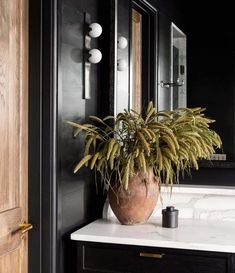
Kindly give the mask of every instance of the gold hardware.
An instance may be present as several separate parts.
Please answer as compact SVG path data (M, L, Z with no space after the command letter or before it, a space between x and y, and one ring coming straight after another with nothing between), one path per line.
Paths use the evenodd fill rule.
M19 226L19 230L20 230L22 235L29 231L29 230L33 228L33 225L32 224L23 222L23 224L22 222Z
M23 222L24 223L20 223L17 229L14 230L10 233L13 235L18 232L20 231L21 233L21 238L23 237L25 233L26 233L31 229L33 228L33 225L29 223Z
M146 257L151 258L162 259L165 254L163 253L159 254L155 253L146 253L142 252L138 255L140 255L140 257Z

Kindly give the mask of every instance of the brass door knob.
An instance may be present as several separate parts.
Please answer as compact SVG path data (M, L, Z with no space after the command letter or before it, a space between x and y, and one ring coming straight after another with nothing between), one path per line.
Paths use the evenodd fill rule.
M29 231L29 230L33 228L33 225L29 223L24 222L19 225L19 230L20 230L22 235Z
M21 233L21 238L23 237L25 233L26 233L31 229L33 228L33 225L29 223L23 222L19 224L18 228L17 228L10 233L13 235L19 232Z

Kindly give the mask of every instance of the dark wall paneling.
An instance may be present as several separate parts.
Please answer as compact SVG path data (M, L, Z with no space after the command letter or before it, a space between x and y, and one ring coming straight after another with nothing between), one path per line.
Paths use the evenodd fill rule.
M183 29L184 25L184 12L185 0L149 0L150 3L155 6L156 10L157 8L161 14L166 14L164 15L168 17L168 19L175 23L178 27L184 31Z
M235 83L234 79L235 67L235 34L231 2L227 1L222 5L214 5L212 6L208 3L201 1L197 1L197 3L190 4L185 0L184 8L185 26L184 26L187 37L188 99L188 107L202 106L208 109L204 113L217 121L212 126L221 136L223 144L223 149L226 154L229 161L235 161ZM220 168L218 169L205 168L200 168L198 172L194 172L192 179L187 178L183 183L227 186L225 185L235 186L235 169ZM199 13L195 13L195 7L203 6Z
M28 186L29 222L33 224L34 228L29 233L29 273L33 272L36 273L42 273L42 265L40 257L42 249L41 240L41 197L40 193L41 189L41 145L40 140L41 130L41 126L40 122L41 118L41 78L40 76L41 70L41 17L42 5L40 1L34 2L29 0L29 145L28 149L29 155L29 181Z
M99 65L100 69L98 71L99 87L99 91L100 89L98 100L99 110L99 114L103 117L114 113L114 95L115 89L114 85L115 77L114 65L115 51L115 47L116 45L113 37L115 29L115 0L109 0L105 1L105 6L101 0L98 1L102 4L97 5L99 17L99 21L103 28L103 34L99 38L99 46L101 50L104 54L103 53L102 61Z
M102 65L103 60L98 64L92 64L90 81L91 87L91 99L87 100L83 100L83 78L82 61L84 52L83 43L83 28L84 12L87 12L91 17L91 22L100 22L98 14L99 1L91 0L84 1L66 0L61 0L58 9L59 13L58 32L58 137L58 171L57 175L58 193L58 215L57 219L58 227L58 272L62 273L69 272L74 272L76 263L75 255L76 251L75 245L70 239L71 232L96 218L101 214L102 202L102 198L97 198L95 186L95 178L91 171L87 168L83 168L79 173L73 175L73 169L83 155L84 149L82 137L74 139L72 136L73 129L65 122L68 120L82 122L88 121L88 115L99 115L102 109L105 113L106 104L104 99L104 105L100 104L100 89L99 88L102 75L99 70ZM91 40L91 48L99 48L99 40L108 33L107 29L102 25L104 29L102 36ZM106 42L106 51L102 48L101 50L103 54L105 63L107 63L108 45ZM108 66L106 66L103 75L104 79L108 72Z
M57 89L55 84L57 75L55 74L57 61L56 54L57 53L56 40L57 0L40 0L36 1L30 0L29 3L29 201L29 221L33 224L34 228L29 234L29 272L44 273L56 273L56 209L56 194L57 190L56 185L56 170L55 166L56 158L55 140L56 130L56 110L57 106L56 99Z

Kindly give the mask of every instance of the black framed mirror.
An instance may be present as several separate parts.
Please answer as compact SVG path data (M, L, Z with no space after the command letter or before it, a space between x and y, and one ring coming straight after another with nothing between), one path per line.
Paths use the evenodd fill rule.
M200 163L199 171L193 171L191 177L186 177L181 183L185 184L204 185L235 186L235 124L234 120L235 114L235 89L234 72L235 64L234 60L235 48L235 31L233 25L232 3L226 1L220 5L212 5L208 2L197 1L197 3L192 4L185 0L179 1L177 3L181 8L180 16L181 20L181 26L187 36L187 107L194 107L199 106L207 108L205 114L217 121L211 127L220 134L223 144L223 149L214 155L211 161L205 161Z
M218 151L212 156L211 161L205 161L200 163L201 168L216 168L227 169L235 167L235 124L234 120L235 112L235 108L234 91L235 87L233 73L234 75L234 36L232 8L231 4L227 3L221 6L217 6L199 1L193 5L185 0L178 0L176 1L158 1L157 5L159 10L159 73L159 89L157 102L159 110L177 108L177 106L172 98L172 94L180 93L180 88L167 88L167 84L161 85L161 83L176 83L177 78L172 78L172 70L170 42L172 36L170 32L170 28L173 24L180 28L187 37L187 42L186 46L187 56L185 84L187 91L187 102L186 106L191 107L201 106L207 109L205 114L217 121L211 127L220 134L223 142L223 149ZM180 84L182 79L178 78Z
M157 15L155 24L157 37L155 52L156 59L150 60L149 65L154 66L156 61L155 79L152 78L153 85L150 89L153 93L148 94L147 98L154 98L155 103L159 110L166 109L170 109L172 95L171 91L166 88L160 86L161 81L167 82L171 82L171 44L172 22L187 36L187 76L185 79L187 82L187 107L201 106L207 108L206 115L217 120L213 127L221 136L224 144L223 151L226 155L226 161L221 161L206 162L202 163L199 171L192 173L192 178L188 177L183 180L181 184L235 186L235 166L234 162L235 142L235 94L234 90L235 86L233 78L234 66L233 55L235 51L234 38L235 34L232 23L231 4L225 5L221 7L208 4L201 1L197 2L193 6L185 0L180 0L156 1L152 0L146 1L143 0L141 4L148 5L157 11ZM133 27L131 24L131 8L140 1L124 1L129 12L129 19L124 23L124 19L120 13L118 15L121 22L124 28L128 29L130 35ZM130 72L129 77L128 90L130 96L131 80L131 67L132 55L129 55L129 67ZM147 31L152 32L151 28L147 26ZM131 43L129 43L129 54L131 51ZM128 98L128 106L130 106L130 97ZM129 26L125 24L129 20ZM129 41L133 40L129 35ZM141 85L140 80L137 84ZM119 4L123 1L119 0ZM206 46L206 41L209 42Z
M200 1L196 4L204 8L200 9L200 21L193 11L193 6L188 4L185 0L184 5L184 10L185 30L188 34L188 41L187 45L188 55L188 103L189 107L197 105L207 108L206 114L212 117L216 121L213 127L221 136L223 143L223 150L218 152L224 156L217 155L213 158L212 162L204 163L203 167L214 168L235 168L235 124L234 120L235 114L235 85L234 76L235 64L234 60L235 50L235 44L234 40L235 34L231 2L226 1L221 5L213 5Z
M114 113L117 114L125 109L133 109L140 113L142 105L147 104L149 100L154 100L157 92L157 41L158 37L157 10L152 5L145 1L139 0L131 1L121 0L117 0L117 9L116 18L117 24L116 28L115 39L117 44L115 58L116 67L114 103ZM126 46L124 48L121 44L125 38L126 42Z

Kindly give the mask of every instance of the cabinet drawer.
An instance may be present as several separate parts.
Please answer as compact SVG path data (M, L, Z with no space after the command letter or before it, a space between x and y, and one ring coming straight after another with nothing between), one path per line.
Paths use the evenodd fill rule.
M120 248L111 248L91 246L83 246L82 250L83 254L83 270L87 270L105 272L135 272L136 268L136 264L139 258L133 250L128 250Z
M203 256L197 255L188 254L186 252L180 254L166 253L160 260L156 260L153 258L144 257L140 263L141 267L139 272L152 273L166 273L164 272L171 273L228 273L227 260L225 257L208 257L204 255Z
M230 273L229 255L223 254L193 251L155 248L147 248L132 246L111 245L105 244L84 244L79 247L80 257L80 269L84 272L112 272L117 273L121 272L130 273L204 273Z

